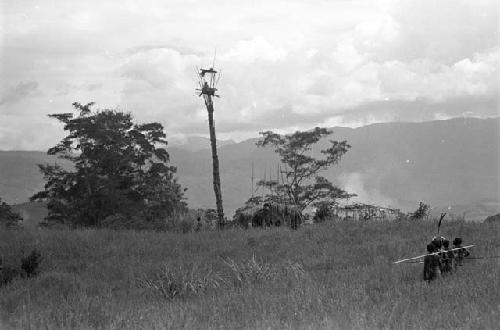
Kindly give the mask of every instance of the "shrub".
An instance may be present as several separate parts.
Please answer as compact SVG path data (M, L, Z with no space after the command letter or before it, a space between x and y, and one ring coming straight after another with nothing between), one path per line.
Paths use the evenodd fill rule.
M5 265L2 258L0 256L0 287L6 285L12 281L13 279L19 275L19 271L16 269L8 265Z
M188 219L181 219L179 222L178 226L179 230L183 233L187 233L192 231L194 226L192 221Z
M25 272L27 277L31 277L36 276L39 272L39 267L42 260L41 255L41 253L35 249L31 251L31 252L28 256L24 257L24 255L21 259L21 267L24 271Z
M15 278L19 276L19 271L16 269L12 267L8 266L4 266L0 271L0 287L8 284Z
M420 202L419 205L418 209L412 214L411 218L415 220L423 219L424 218L428 217L429 213L430 207L429 205L422 202Z
M331 206L327 203L319 203L319 204L315 212L313 219L313 221L317 223L325 221L328 218L333 216Z
M22 219L22 217L16 213L12 211L11 206L2 201L0 197L0 227L3 227L11 229L12 228L16 228L20 226Z
M228 259L224 261L231 271L233 282L236 286L241 286L245 284L272 280L276 275L276 270L270 264L257 260L254 254L251 259L246 262L236 262L232 259L228 258Z
M297 280L304 279L306 274L303 268L299 263L288 261L280 265L272 264L257 260L254 254L248 261L237 262L229 258L223 262L229 267L232 280L232 282L236 287L263 282L280 281L285 278Z
M234 223L235 223L240 227L246 229L248 229L249 225L249 223L251 223L252 216L245 214L241 212L242 213L239 213L235 214L234 219Z
M15 267L9 265L5 265L1 257L0 260L0 287L8 284L17 277L21 276L30 278L35 276L39 274L39 267L42 259L40 252L35 249L27 256L21 257L21 267L22 271Z

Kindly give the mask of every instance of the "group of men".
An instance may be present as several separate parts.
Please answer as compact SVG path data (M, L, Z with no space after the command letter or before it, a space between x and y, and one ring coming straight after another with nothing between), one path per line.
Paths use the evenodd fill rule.
M462 247L462 239L457 237L452 242L454 248L450 249L449 244L450 242L444 237L441 236L433 238L431 243L427 245L427 250L428 254L424 258L424 266L423 279L430 282L430 281L438 279L451 273L461 266L463 266L463 260L470 254L468 250Z

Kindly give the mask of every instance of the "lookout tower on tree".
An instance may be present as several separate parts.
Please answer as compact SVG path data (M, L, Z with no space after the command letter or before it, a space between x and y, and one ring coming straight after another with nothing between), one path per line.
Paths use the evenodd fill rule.
M221 75L214 68L214 64L210 69L201 69L197 70L199 81L199 88L195 90L199 93L198 96L203 96L208 114L209 128L212 154L213 168L213 184L216 201L218 220L218 228L221 229L224 225L224 217L222 197L219 170L219 164L217 152L215 128L213 116L214 109L213 104L213 97L220 97L216 93L217 89L216 87Z

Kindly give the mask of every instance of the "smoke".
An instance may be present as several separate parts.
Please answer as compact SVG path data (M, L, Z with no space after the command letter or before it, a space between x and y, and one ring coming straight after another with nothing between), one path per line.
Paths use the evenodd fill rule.
M369 182L363 176L363 174L356 172L349 173L342 173L338 179L343 189L349 193L353 193L358 196L351 199L352 202L358 202L377 205L385 207L397 207L399 204L389 197L383 194L377 187L373 187L366 183Z

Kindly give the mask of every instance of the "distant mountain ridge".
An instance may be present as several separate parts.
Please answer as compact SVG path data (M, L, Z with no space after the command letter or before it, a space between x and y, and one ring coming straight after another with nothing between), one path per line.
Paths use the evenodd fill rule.
M196 136L192 136L184 138L170 138L168 141L168 146L182 149L195 152L200 150L207 149L211 148L210 139L208 138ZM232 140L217 140L217 146L222 147L228 145L235 144L236 142Z
M467 118L457 118L448 120L417 123L393 123L375 124L358 128L333 128L334 133L329 139L346 140L352 147L337 166L331 168L323 174L350 192L358 194L353 200L414 211L420 201L428 203L437 210L446 210L457 215L465 213L468 218L481 218L500 212L500 118L481 119ZM255 146L256 138L237 143L219 144L219 154L224 205L228 216L252 194L252 163L254 171L254 183L265 177L276 177L278 158L272 150L259 148ZM199 148L207 142L199 139L190 147L189 140L181 147L171 143L168 148L172 164L178 167L178 176L182 185L188 188L187 196L190 207L215 207L212 184L211 154L209 147ZM44 183L36 164L56 161L53 157L47 156L44 152L28 151L0 151L0 196L9 203L23 203L35 192L43 188ZM320 149L326 146L328 140L322 140L312 152L318 157ZM253 193L262 194L261 190Z

